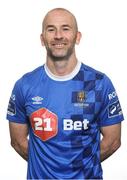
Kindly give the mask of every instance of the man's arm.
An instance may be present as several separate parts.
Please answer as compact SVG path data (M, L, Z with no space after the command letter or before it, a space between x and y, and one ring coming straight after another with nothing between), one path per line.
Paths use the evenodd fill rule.
M28 160L28 138L27 140L28 132L28 125L26 124L22 124L11 122L9 122L10 133L11 141L11 145L16 151L23 159Z
M118 124L113 125L109 126L106 126L101 128L101 132L103 137L101 143L101 162L108 158L109 157L120 147L121 143L121 125L120 123Z

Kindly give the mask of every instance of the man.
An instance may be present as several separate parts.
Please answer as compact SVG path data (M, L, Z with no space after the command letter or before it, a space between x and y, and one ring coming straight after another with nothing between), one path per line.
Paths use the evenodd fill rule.
M122 111L120 105L116 92L110 80L106 75L91 68L78 61L75 52L75 44L79 44L81 38L81 34L78 30L77 22L73 14L66 9L56 8L47 13L43 21L41 39L42 45L46 47L47 52L46 63L42 66L29 73L26 74L16 82L9 102L7 119L9 120L10 133L12 146L24 159L28 161L27 179L102 179L102 173L101 162L108 158L110 156L120 147L121 133L121 122L123 119Z

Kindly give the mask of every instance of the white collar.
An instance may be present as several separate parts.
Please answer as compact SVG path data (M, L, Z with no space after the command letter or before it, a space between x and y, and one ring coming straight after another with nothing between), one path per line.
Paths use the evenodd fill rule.
M55 75L51 72L46 64L44 66L45 71L48 76L52 79L56 81L65 81L73 79L75 75L76 76L77 75L81 67L81 62L78 61L74 69L70 74L63 76L59 76Z

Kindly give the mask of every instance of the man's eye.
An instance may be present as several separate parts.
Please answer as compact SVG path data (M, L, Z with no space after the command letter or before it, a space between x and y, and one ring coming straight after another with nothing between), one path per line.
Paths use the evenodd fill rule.
M48 31L49 32L51 32L55 30L53 28L49 28Z
M69 28L63 28L64 31L69 31Z

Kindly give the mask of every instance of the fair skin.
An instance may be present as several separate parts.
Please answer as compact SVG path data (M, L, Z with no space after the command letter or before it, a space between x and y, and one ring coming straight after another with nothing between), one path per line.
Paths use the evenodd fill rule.
M10 135L11 139L11 145L21 157L27 161L28 159L28 138L27 140L28 134L28 128L27 124L22 124L11 122L9 122Z
M53 74L60 76L66 75L72 72L72 71L75 67L77 63L77 60L75 52L75 44L79 44L81 36L81 33L77 30L74 18L71 14L67 12L62 10L57 10L59 11L53 11L48 14L45 18L43 24L43 31L40 37L42 45L46 47L47 51L47 55L46 62L48 67Z
M100 143L101 152L100 156L101 158L101 162L108 158L110 156L120 147L121 143L121 122L120 124L116 124L111 126L102 127L101 130L102 136L101 145Z
M40 37L42 45L46 47L47 52L46 63L51 72L55 75L59 76L63 76L68 74L72 72L75 67L77 63L77 60L75 52L75 44L79 44L81 38L81 34L78 30L75 18L72 14L65 10L57 9L50 11L45 17L43 24L43 31ZM120 146L121 134L121 124L115 124L115 125L104 127L101 128L102 138L100 145L101 149L101 161L103 161L113 154ZM28 159L28 128L27 124L20 124L12 122L9 122L11 140L11 144L12 146L17 152L20 156L26 160Z

